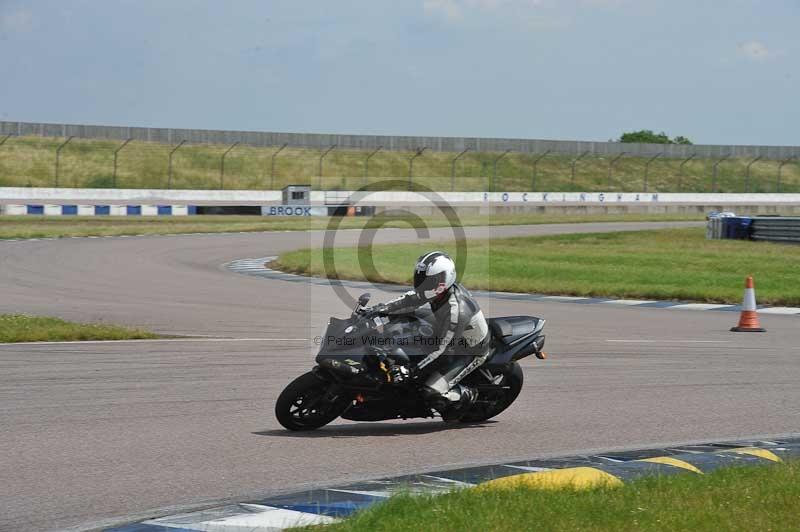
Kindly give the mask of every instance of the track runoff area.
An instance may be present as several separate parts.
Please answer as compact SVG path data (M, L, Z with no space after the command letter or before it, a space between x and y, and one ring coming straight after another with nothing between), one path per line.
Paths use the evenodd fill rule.
M494 422L455 429L438 422L338 423L308 436L288 434L272 419L271 406L285 383L311 366L314 338L329 316L348 313L326 282L303 283L235 274L223 266L243 257L274 256L301 246L321 247L324 232L305 232L0 242L3 270L0 282L4 306L22 312L54 315L80 321L109 321L192 338L134 342L18 345L0 345L0 383L6 392L0 437L3 470L15 472L3 483L1 529L97 529L241 501L274 501L278 494L357 484L364 481L492 464L538 467L534 461L565 456L608 457L628 449L668 449L658 456L693 464L680 442L733 442L728 448L763 448L782 459L780 448L794 443L786 434L798 425L797 349L800 333L795 316L763 315L759 321L767 334L733 334L728 329L739 324L734 313L579 304L555 300L501 299L486 293L477 299L488 316L531 314L548 318L548 362L524 364L527 384L516 404ZM589 225L464 228L468 238L615 230L606 224ZM375 237L378 243L415 242L415 231L392 230ZM339 245L357 245L359 232L342 230ZM376 302L394 296L378 287L372 294ZM448 238L446 229L430 229L431 239ZM631 224L627 229L650 229L664 224ZM736 458L765 456L733 452ZM604 472L621 479L609 466Z
M651 477L661 477L683 474L705 475L721 468L774 464L800 457L800 439L786 439L782 441L747 441L711 443L605 453L586 456L569 456L436 471L420 474L378 479L311 490L148 520L138 523L109 528L107 532L157 532L175 528L211 532L236 531L239 526L255 531L278 530L301 526L333 524L396 494L436 495L450 493L456 490L501 491L526 488L546 490L621 487L624 483Z

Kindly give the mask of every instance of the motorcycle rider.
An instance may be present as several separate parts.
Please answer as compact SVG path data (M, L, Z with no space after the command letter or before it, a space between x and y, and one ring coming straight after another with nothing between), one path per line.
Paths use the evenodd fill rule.
M489 328L481 309L468 290L456 282L456 268L452 258L440 251L434 251L421 256L417 261L414 272L414 289L394 300L365 309L366 313L374 315L406 314L428 303L433 311L437 347L413 368L396 365L390 368L390 375L393 382L400 383L412 377L424 378L423 393L429 405L439 411L445 420L457 420L467 411L477 397L477 390L459 383L488 358L490 349Z

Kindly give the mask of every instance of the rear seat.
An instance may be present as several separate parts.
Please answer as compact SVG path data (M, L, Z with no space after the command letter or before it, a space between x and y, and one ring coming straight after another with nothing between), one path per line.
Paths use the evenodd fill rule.
M539 318L528 316L514 316L510 317L491 318L487 320L490 329L496 339L507 345L513 344L514 342L536 330L540 321Z

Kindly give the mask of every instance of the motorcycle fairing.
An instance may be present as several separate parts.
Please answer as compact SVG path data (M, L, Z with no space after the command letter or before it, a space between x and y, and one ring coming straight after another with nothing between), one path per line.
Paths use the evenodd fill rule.
M371 347L381 347L391 352L399 349L403 354L398 353L397 358L406 357L415 363L436 348L437 343L415 340L415 336L424 340L433 338L434 330L430 323L421 317L425 313L397 316L393 316L384 323L382 333L357 326L360 320L351 318L344 320L331 318L325 333L321 338L320 349L315 359L318 364L326 359L333 358L344 362L351 361L362 363L365 356L369 354Z

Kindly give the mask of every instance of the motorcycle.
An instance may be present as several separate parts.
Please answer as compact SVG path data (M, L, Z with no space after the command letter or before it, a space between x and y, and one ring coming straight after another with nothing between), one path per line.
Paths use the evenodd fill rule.
M372 316L364 311L371 295L365 292L359 299L349 319L331 318L324 335L320 339L320 349L316 357L316 366L287 385L278 398L274 412L281 425L291 431L315 430L339 418L363 422L395 419L432 418L438 413L423 400L419 382L392 383L391 370L396 365L410 367L437 348L432 311L426 306L408 314L388 316ZM508 408L518 396L523 386L523 373L518 361L531 355L545 360L543 328L546 320L528 316L513 316L487 319L491 335L491 347L486 361L463 379L462 383L478 391L476 401L456 420L465 423L481 422L496 416Z

